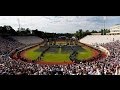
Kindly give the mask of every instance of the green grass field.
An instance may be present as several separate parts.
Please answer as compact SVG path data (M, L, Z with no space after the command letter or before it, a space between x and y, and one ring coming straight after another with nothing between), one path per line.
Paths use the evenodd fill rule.
M43 59L45 62L65 62L63 61L67 62L70 61L69 58L69 52L68 54L56 53L57 54L51 53L46 53Z
M26 51L25 50L24 57L30 60L36 60L41 54L41 52L35 52L35 50L39 49L39 46L35 47Z
M42 60L46 62L69 62L70 61L69 57L71 52L62 53L61 50L61 48L57 48L60 49L56 52L51 52L47 51L44 55L44 57L42 57ZM35 47L24 52L24 57L27 59L31 60L35 60L40 56L42 52L40 51L39 50L39 46ZM89 48L85 46L83 46L81 47L86 50L81 51L78 51L77 59L81 60L84 59L88 59L92 57L93 55L92 56L93 52L90 48Z
M93 57L93 53L92 55L93 52L94 51L89 48L85 46L83 48L86 50L83 52L78 52L77 59L79 60L88 59L92 57Z
M61 49L60 47L57 53L47 53L49 52L45 53L45 55L43 59L44 61L49 62L65 62L63 61L67 62L71 60L69 60L70 53L61 53Z

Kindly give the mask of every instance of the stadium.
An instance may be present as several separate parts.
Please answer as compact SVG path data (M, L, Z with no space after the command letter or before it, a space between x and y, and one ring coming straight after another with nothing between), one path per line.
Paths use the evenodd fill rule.
M36 44L28 47L24 47L26 48L19 51L13 53L11 57L15 59L20 59L24 61L32 62L36 63L34 62L41 64L73 64L73 62L79 63L81 61L88 61L92 60L92 58L101 56L101 52L87 45L80 43L77 42L77 39L76 41L68 40L67 41L60 39L62 40L58 40L50 41L50 39L47 43L46 41L41 39L41 43ZM21 38L23 38L22 36Z
M117 30L118 32L116 32L115 27L113 32L112 27L110 31L111 32L101 35L92 35L88 34L88 31L84 36L80 38L81 34L78 38L75 32L75 34L66 33L68 34L54 33L48 33L35 30L32 30L32 35L27 28L27 30L22 30L16 31L10 26L1 26L0 29L0 75L24 75L22 74L29 75L120 75L120 58L119 60L120 54L120 38L118 27ZM118 34L113 34L114 31ZM81 32L79 29L79 33Z

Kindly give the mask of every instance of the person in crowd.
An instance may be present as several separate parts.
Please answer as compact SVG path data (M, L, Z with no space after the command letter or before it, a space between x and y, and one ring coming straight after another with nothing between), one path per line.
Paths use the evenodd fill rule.
M0 75L120 75L120 41L116 41L104 44L102 44L100 45L104 47L110 52L110 56L109 56L106 58L95 58L90 62L83 62L71 64L57 65L37 64L35 63L28 63L24 61L20 60L15 60L5 55L8 55L12 50L16 50L16 48L23 46L25 45L19 42L8 39L3 39L5 38L0 37Z

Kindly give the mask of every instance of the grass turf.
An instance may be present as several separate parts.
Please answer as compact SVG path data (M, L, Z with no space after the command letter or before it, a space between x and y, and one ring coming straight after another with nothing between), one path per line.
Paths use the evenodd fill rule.
M93 50L91 48L84 46L83 48L86 50L82 52L78 52L77 59L80 60L86 59L84 60L86 60L93 57Z
M69 55L71 54L67 53L65 54L59 53L55 53L57 54L51 53L46 53L43 59L45 62L65 62L63 61L67 62L71 60L69 60Z
M35 50L39 49L39 46L35 47L26 51L25 50L24 57L30 60L36 60L41 54L41 52L35 52Z
M55 52L46 52L43 58L42 59L43 61L48 62L69 62L70 61L69 57L71 52L62 53L61 50L61 48L59 48L58 52L53 53ZM25 50L24 57L30 60L35 60L41 55L41 51L37 50L39 49L39 46L35 47L26 51ZM93 56L92 53L93 51L89 48L85 46L81 47L84 49L85 49L85 50L81 52L81 51L78 52L77 59L81 60L84 59L88 59L92 57Z
M46 52L43 58L44 61L47 62L65 62L63 61L67 62L71 60L69 60L70 53L61 53L61 49L60 47L57 53L52 53L48 52L50 53Z

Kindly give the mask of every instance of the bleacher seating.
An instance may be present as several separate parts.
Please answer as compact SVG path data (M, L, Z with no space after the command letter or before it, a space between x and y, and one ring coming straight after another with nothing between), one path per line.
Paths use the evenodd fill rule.
M11 37L21 43L28 45L31 44L40 43L44 40L36 36L13 36Z
M105 43L103 44L111 42L118 40L120 40L120 35L87 35L87 36L81 39L80 40L81 43L89 44L90 45L102 44Z

